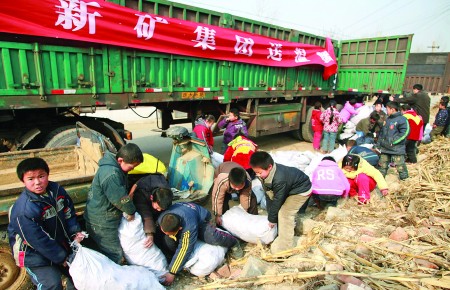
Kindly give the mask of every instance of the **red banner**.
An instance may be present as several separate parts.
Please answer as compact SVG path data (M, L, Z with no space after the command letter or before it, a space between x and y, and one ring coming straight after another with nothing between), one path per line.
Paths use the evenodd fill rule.
M286 67L292 67L315 64L325 66L324 75L325 79L336 73L337 65L331 41L327 39L325 47L289 42L230 29L150 14L100 0L95 1L69 0L2 0L0 4L0 32L66 39L99 43L194 57L249 63L267 66Z

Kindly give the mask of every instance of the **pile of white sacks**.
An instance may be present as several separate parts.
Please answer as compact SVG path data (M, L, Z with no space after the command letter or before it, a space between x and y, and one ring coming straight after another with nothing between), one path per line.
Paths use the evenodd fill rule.
M368 118L373 111L373 107L371 106L365 105L355 110L359 113L353 117L344 125L344 129L342 133L340 134L339 138L340 140L351 139L355 139L358 137L356 133L356 125L363 119Z

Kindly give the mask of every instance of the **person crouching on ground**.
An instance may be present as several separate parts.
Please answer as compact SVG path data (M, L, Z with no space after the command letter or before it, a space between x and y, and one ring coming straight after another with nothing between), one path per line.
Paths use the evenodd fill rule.
M164 275L165 280L164 284L168 286L172 284L176 274L182 271L191 254L194 249L195 243L199 240L203 241L208 244L231 248L231 254L234 254L234 258L239 258L244 255L237 239L227 232L218 230L210 222L212 217L210 212L206 209L194 203L182 202L174 204L161 214L158 221L161 230L164 235L157 238L156 243L159 248L167 255L172 257L168 268L169 272Z
M348 154L354 154L359 156L363 158L370 164L373 166L377 165L379 161L379 157L377 153L373 150L369 148L362 146L356 145L357 142L354 140L348 140L346 143L346 147Z
M61 278L62 274L68 277L66 289L76 289L70 276L67 261L71 250L70 246L71 240L81 242L84 236L78 223L73 203L66 191L58 184L48 180L50 170L48 165L42 158L29 158L20 162L17 167L17 175L24 184L25 188L10 210L8 232L10 246L17 265L25 268L33 284L39 289L63 289Z
M234 162L224 162L215 169L214 176L214 181L210 191L212 203L212 211L215 216L215 221L218 226L222 226L222 216L229 208L229 201L231 200L233 192L237 194L239 198L241 206L249 213L254 215L258 215L257 202L256 197L252 191L252 186L251 179L249 175L242 166Z
M250 160L250 164L255 172L256 176L260 179L266 196L269 227L272 228L278 223L278 236L271 245L271 253L277 253L294 247L294 238L295 220L297 213L310 196L312 186L309 177L299 169L275 163L269 153L262 151L257 151L252 156Z
M357 196L359 203L366 204L370 199L370 192L374 190L377 185L384 197L388 194L388 187L386 182L383 176L376 168L371 165L365 160L356 155L347 155L342 159L341 167L350 184L349 197Z
M336 207L338 199L347 197L350 189L350 185L346 177L343 172L339 167L334 158L330 156L325 156L313 172L311 180L312 180L312 194L311 196L320 209L323 209L327 203Z
M233 140L227 145L229 145L227 149L224 154L223 162L231 161L237 163L243 167L249 174L251 179L255 177L254 173L249 163L250 158L253 153L256 152L258 147L257 144L245 136L239 131L235 136Z
M159 216L161 212L165 210L172 205L173 198L173 194L167 181L164 176L164 175L156 173L143 177L136 182L131 189L129 196L132 199L137 211L142 219L144 232L146 237L143 244L145 248L150 248L153 244L156 231L156 226L155 222Z
M447 105L446 103L441 101L439 104L439 110L437 114L436 115L435 120L433 124L431 134L430 132L431 141L433 141L439 136L443 133L449 117L447 109Z
M128 186L127 173L143 162L143 155L140 149L136 144L128 143L120 148L116 155L108 151L99 161L99 167L95 175L90 189L88 193L84 215L87 231L97 246L98 250L114 262L121 265L125 260L119 238L118 228L124 212L128 221L134 220L134 214L136 210L132 200L129 196Z

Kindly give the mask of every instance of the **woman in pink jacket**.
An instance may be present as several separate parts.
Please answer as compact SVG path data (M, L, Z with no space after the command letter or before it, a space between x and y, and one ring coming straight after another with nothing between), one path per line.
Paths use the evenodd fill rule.
M314 171L312 175L312 198L321 210L328 203L334 206L336 206L338 200L343 197L347 197L350 189L350 185L346 177L341 169L335 161L333 157L329 156L325 156Z

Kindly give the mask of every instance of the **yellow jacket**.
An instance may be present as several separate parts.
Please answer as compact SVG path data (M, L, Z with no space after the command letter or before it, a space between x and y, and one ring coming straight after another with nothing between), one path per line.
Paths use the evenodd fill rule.
M358 174L363 173L373 178L375 181L377 185L380 190L387 189L388 189L388 186L386 181L380 171L370 164L364 159L360 157L360 162L357 170L355 171L348 171L344 169L342 169L346 177L351 179L355 179ZM339 163L340 168L342 168L342 162Z

